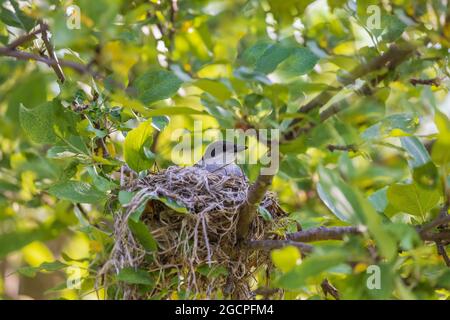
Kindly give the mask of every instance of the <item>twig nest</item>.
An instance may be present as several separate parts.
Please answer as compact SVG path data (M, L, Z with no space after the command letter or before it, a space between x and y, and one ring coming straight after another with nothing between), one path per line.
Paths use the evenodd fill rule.
M115 213L115 244L106 268L113 266L116 273L127 266L147 270L155 280L152 288L143 291L135 286L123 285L125 298L169 298L173 292L193 295L197 298L221 298L232 293L234 298L252 298L249 283L257 268L269 267L270 261L266 254L243 249L236 246L236 229L239 207L246 201L249 184L246 178L235 176L224 176L194 167L184 168L173 166L165 170L149 174L144 178L132 182L127 190L134 193L132 200L119 212ZM253 222L249 232L249 239L256 240L278 238L276 230L281 227L285 214L278 204L274 194L268 192L261 204L261 212ZM140 215L139 220L146 225L157 245L158 249L152 252L148 252L129 228L128 220ZM207 292L206 296L197 296L201 292Z

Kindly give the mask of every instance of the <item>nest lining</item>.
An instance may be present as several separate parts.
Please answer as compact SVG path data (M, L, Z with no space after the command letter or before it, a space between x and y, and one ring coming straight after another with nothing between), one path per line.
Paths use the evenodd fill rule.
M185 292L197 298L213 298L222 297L232 293L234 298L247 299L253 296L248 286L257 268L270 266L270 260L265 253L243 250L236 247L236 227L239 207L246 201L249 184L246 178L235 176L226 176L213 173L194 167L184 168L173 166L164 170L150 174L144 178L132 181L126 189L136 193L130 203L115 215L114 231L115 243L109 260L104 267L104 271L111 269L116 273L125 267L133 267L147 270L156 276L156 286L151 290L144 292L139 291L137 286L122 284L123 299L170 298L170 292ZM282 226L285 214L278 204L274 194L268 192L260 205L272 214L272 219L268 220L258 215L249 229L249 239L256 240L278 238L276 230ZM150 262L147 253L134 237L128 226L128 219L141 205L146 207L140 218L147 226L159 245ZM164 203L160 199L167 199L180 205L187 209L188 213L181 213ZM171 274L176 272L178 281L174 284ZM210 274L198 271L206 266Z

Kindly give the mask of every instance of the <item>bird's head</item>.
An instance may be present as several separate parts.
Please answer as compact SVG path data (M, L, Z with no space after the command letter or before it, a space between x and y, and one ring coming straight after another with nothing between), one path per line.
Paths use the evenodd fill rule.
M243 145L239 145L232 142L224 141L225 140L220 140L211 143L207 147L202 159L204 161L212 162L212 161L223 164L232 162L235 160L238 153L247 149L247 147Z

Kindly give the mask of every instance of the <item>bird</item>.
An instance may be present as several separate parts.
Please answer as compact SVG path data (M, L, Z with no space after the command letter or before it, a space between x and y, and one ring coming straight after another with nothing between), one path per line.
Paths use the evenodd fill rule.
M195 164L194 167L200 168L216 174L230 176L235 176L244 177L244 174L239 166L235 163L236 159L238 153L243 151L247 149L247 146L240 145L230 142L224 140L221 140L210 143L207 147L203 156L200 161Z

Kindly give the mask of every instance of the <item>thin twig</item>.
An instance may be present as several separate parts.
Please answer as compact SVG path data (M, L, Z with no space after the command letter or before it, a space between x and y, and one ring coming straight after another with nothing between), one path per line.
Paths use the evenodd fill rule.
M325 297L326 299L328 294L332 296L337 300L340 300L340 296L338 290L327 280L329 279L324 279L321 284L321 287L325 295Z
M410 79L410 82L413 86L422 85L436 86L436 87L440 86L441 82L441 79L436 77L437 78L427 79L415 79L417 78Z
M288 240L302 242L309 242L329 240L342 240L345 236L350 235L356 235L364 233L360 228L353 226L331 227L323 227L312 228L310 229L287 234L286 237ZM437 241L446 242L450 241L450 230L444 230L434 233L426 231L422 231L418 228L419 235L423 241L431 241L435 242ZM442 219L436 220L429 224L429 225L433 224L435 227L449 222L447 217L446 219Z
M51 67L57 65L55 61L46 57L41 56L27 52L23 51L16 50L12 50L7 47L0 47L0 55L12 57L21 60L27 61L32 60L46 64ZM59 65L63 67L68 67L76 71L81 74L87 73L93 75L94 77L98 77L98 74L89 69L84 65L72 61L64 60L59 60Z
M327 149L332 152L337 151L350 151L355 152L357 151L357 147L354 145L331 145L331 144L327 146Z
M43 42L44 42L49 58L55 62L51 66L55 72L61 83L64 83L65 79L65 77L54 50L53 46L50 41L47 33L48 27L45 23L41 21L40 24L41 33Z
M439 241L437 241L436 244L437 250L439 255L442 256L443 259L447 266L448 267L450 267L450 259L447 253L444 245Z
M19 37L15 40L8 44L7 47L8 48L12 50L16 49L16 48L25 43L34 39L36 35L40 34L42 32L42 28L40 28L32 32Z
M342 240L346 235L355 234L361 234L362 232L360 228L353 226L331 227L322 227L313 228L288 234L286 236L289 240L303 242L311 242L325 240Z
M294 246L298 248L303 254L308 254L312 252L314 248L312 245L307 244L299 242L288 240L250 240L243 242L244 248L268 251L275 249L282 248L286 246Z
M420 235L424 234L433 229L439 226L450 223L450 216L448 213L447 215L448 206L444 206L441 212L445 212L445 215L441 215L441 214L435 219L430 222L423 225L418 228L418 231Z

